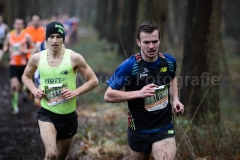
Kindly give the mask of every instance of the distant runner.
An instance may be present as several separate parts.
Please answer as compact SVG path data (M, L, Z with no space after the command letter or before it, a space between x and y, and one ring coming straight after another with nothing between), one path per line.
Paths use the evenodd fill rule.
M0 15L0 62L2 60L3 54L3 47L4 41L7 35L10 30L8 26L8 25L3 22L3 17L4 16Z
M26 46L34 47L33 46L34 44L32 40L30 35L23 30L24 26L24 20L20 18L16 18L14 24L14 30L13 30L7 35L6 40L4 44L4 52L7 52L9 49L10 57L10 67L9 65L10 75L11 90L12 100L13 114L17 114L19 112L18 103L18 97L19 93L23 91L23 86L21 78L25 68L27 64L26 54L32 51Z

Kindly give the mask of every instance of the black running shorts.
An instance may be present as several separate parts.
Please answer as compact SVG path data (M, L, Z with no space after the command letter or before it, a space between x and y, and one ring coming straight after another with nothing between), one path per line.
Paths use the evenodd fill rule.
M22 79L21 79L24 72L26 66L14 66L10 65L9 67L10 75L10 79L14 77L15 77L20 81L18 82L22 83Z
M68 139L74 136L77 132L78 125L77 114L75 111L71 113L67 114L58 114L51 112L48 110L42 107L38 110L38 114L37 116L38 120L52 123L57 131L57 140L64 139Z
M145 154L151 152L153 143L160 141L161 141L167 138L171 138L175 136L175 132L174 127L172 127L164 131L156 133L140 133L137 131L133 130L130 128L128 128L128 133L127 135L129 147L131 148L131 150Z

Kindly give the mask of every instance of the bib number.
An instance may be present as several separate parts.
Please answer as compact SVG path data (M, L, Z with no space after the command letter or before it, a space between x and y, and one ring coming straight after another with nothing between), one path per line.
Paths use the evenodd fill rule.
M166 107L169 101L168 100L168 87L165 85L160 86L153 89L155 89L155 93L154 96L148 97L147 96L144 100L145 104L145 109L149 111L154 111L162 109Z
M12 45L12 53L15 57L15 55L19 55L22 53L20 52L21 44L20 43L16 43Z
M63 89L66 88L67 88L67 84L55 84L51 85L45 86L46 99L49 106L53 106L64 103L70 101L65 99L64 99L61 95Z

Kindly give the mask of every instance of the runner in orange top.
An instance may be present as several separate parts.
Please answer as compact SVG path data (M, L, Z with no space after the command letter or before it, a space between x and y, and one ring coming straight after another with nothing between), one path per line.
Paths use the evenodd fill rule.
M31 24L33 24L29 26L24 30L28 33L29 33L32 38L32 39L35 44L39 42L41 43L42 42L45 40L45 31L43 27L41 26L40 21L40 16L35 14L35 15L32 16ZM31 55L31 53L28 53L27 56L28 60Z
M10 55L10 64L9 68L10 72L10 78L11 88L12 100L13 112L14 114L18 113L19 109L18 108L18 93L23 91L22 90L23 86L22 84L21 77L25 68L27 64L26 54L32 51L26 46L30 46L32 48L34 44L32 40L30 35L23 30L24 24L23 19L19 18L17 18L14 23L14 30L13 30L7 35L6 40L4 44L4 52L5 52L9 51Z

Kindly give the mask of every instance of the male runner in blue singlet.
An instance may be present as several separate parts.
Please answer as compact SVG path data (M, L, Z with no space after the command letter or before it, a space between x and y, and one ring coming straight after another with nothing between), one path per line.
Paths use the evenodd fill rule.
M179 100L178 96L177 79L175 75L176 67L176 60L170 55L159 52L159 47L161 39L161 35L160 30L157 25L151 22L144 22L139 27L137 31L137 43L140 48L140 52L132 56L123 62L117 69L112 76L107 82L108 86L109 86L105 94L104 98L106 102L120 102L127 101L129 110L128 115L128 142L130 149L131 159L136 160L150 160L151 151L155 159L161 160L163 159L174 160L176 153L175 133L172 121L172 107L176 113L184 113L184 106ZM170 102L170 96L174 102L172 106ZM120 90L125 86L125 91Z

